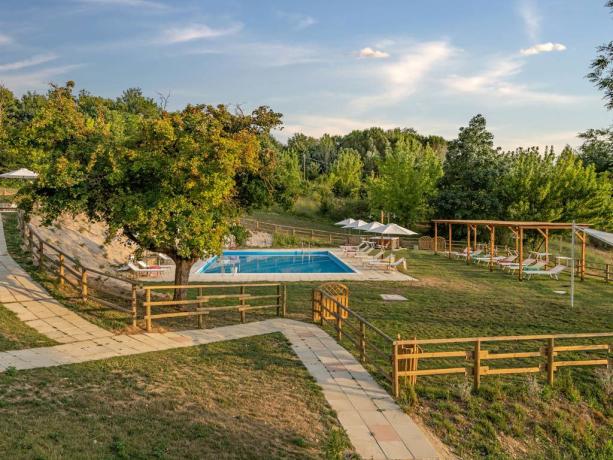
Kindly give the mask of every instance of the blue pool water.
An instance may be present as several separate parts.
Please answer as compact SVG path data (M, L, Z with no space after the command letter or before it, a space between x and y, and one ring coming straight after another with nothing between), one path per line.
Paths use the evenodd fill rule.
M328 251L286 251L264 250L225 250L222 255L211 259L200 269L198 273L248 273L252 274L259 273L355 273L352 269Z

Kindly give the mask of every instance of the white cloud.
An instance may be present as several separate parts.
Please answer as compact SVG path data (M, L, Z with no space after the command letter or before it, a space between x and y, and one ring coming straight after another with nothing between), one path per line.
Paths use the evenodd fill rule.
M399 58L374 70L376 79L381 80L380 85L384 90L372 95L359 97L352 102L355 108L365 109L371 106L386 106L398 104L415 92L420 85L435 67L443 62L453 54L454 50L447 42L439 41L418 43L407 50L395 53Z
M359 57L364 58L387 58L390 56L389 53L379 50L374 49L369 47L366 47L362 49L357 53Z
M280 67L318 62L323 62L322 51L318 48L307 45L292 45L283 43L267 42L243 42L239 43L222 44L214 48L201 48L188 50L186 54L201 55L209 55L222 54L237 58L239 62L250 66L267 67Z
M455 92L471 94L480 94L491 98L495 97L498 103L512 104L531 103L547 103L564 104L576 102L582 98L575 96L535 90L527 86L511 82L510 78L520 73L525 63L515 59L503 59L497 61L486 70L475 75L469 76L454 75L444 80L448 88Z
M7 35L3 34L0 33L0 45L4 45L8 44L12 42L12 38Z
M520 50L520 53L525 56L536 55L542 53L556 51L562 51L566 50L566 46L562 44L558 43L546 42L548 43L543 43L534 45L528 48Z
M242 29L242 24L239 23L225 28L213 28L203 24L195 24L187 26L168 29L163 33L160 42L171 44L187 42L195 40L214 38L235 34Z
M537 40L540 32L541 24L541 18L532 0L522 0L519 5L518 12L523 21L525 31L528 36L532 40Z
M17 73L11 72L7 74L0 74L0 83L13 91L18 93L33 90L37 90L46 89L54 77L66 74L82 66L80 63L71 65L52 67L24 73Z
M49 54L37 55L30 58L15 62L4 64L0 64L0 71L10 71L22 69L28 67L34 66L54 60L58 57L54 54L48 53Z

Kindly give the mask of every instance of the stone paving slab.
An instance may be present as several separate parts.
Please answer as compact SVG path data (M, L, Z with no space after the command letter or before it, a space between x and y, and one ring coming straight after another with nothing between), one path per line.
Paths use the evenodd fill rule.
M44 288L32 280L30 276L8 255L4 233L2 219L0 219L0 302L8 309L12 311L26 324L41 333L61 343L66 343L113 335L112 333L92 324L70 310L64 307L49 295Z

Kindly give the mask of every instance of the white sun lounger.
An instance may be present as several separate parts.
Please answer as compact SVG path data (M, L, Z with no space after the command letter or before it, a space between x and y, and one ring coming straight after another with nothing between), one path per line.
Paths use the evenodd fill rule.
M128 262L127 266L129 270L135 274L136 275L144 275L159 274L164 272L168 270L167 268L146 268L146 269L138 267L131 262Z
M547 270L529 270L525 272L527 279L534 275L543 276L545 275L550 277L550 278L558 280L561 273L568 267L565 265L557 265L552 268Z
M401 258L394 262L380 260L370 261L368 262L368 266L378 269L391 270L400 266L406 269L406 262L405 258Z

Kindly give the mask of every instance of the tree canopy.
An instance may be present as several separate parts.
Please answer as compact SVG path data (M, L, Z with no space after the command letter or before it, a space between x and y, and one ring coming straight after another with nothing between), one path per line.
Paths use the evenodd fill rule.
M37 113L27 130L25 138L28 151L32 153L40 178L23 192L22 206L29 211L36 205L48 224L63 212L84 212L91 220L107 222L112 234L120 231L143 248L168 254L177 263L176 284L186 284L192 263L206 255L219 253L224 241L243 210L270 198L273 191L274 150L265 146L269 131L280 124L280 115L265 107L260 107L250 114L232 113L224 106L197 105L175 112L162 111L150 117L101 106L93 114L82 109L79 99L72 95L72 84L61 87L53 87L42 110Z

